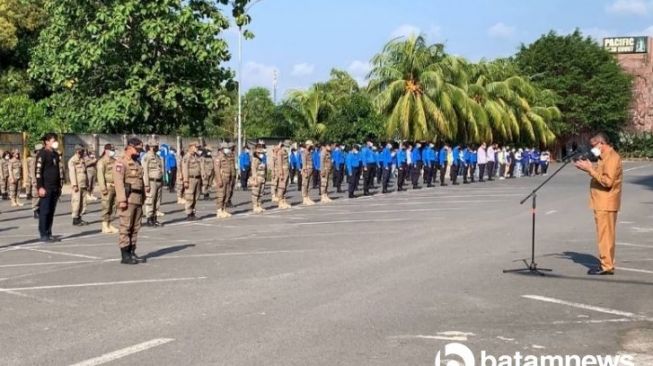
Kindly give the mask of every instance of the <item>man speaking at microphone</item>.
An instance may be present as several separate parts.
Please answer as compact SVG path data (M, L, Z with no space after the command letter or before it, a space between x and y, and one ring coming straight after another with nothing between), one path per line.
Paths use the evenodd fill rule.
M591 152L599 160L596 166L588 160L579 160L574 164L577 168L586 172L591 176L590 191L590 208L594 210L597 234L597 241L600 259L600 267L589 270L588 275L614 275L614 266L617 214L620 208L623 176L622 161L618 153L610 146L607 138L602 132L592 137L590 141L592 148Z

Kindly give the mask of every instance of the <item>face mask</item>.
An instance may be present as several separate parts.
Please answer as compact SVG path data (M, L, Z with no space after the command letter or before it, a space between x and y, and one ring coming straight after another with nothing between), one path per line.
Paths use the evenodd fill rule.
M115 157L115 153L116 155L115 151L110 150L108 153L108 156L112 158Z
M228 148L224 148L226 149L223 149L224 154L228 154L227 155L231 153L231 150Z
M262 160L265 156L265 154L258 154L259 159L261 159Z
M591 149L592 154L596 157L599 158L601 154L601 150L597 147L595 147Z
M5 160L10 160L10 158L11 157L7 156L6 155Z
M51 145L53 149L57 150L59 147L59 143L58 141L54 141Z

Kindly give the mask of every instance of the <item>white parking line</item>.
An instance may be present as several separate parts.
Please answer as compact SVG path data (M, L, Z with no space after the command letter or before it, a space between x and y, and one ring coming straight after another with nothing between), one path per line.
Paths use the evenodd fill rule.
M621 267L617 267L617 270L633 272L651 274L653 274L653 271L647 270L637 269Z
M644 168L652 166L650 165L641 165L643 166L639 166L631 168L629 168L622 171L624 172L628 172Z
M77 363L70 366L95 366L103 364L140 352L174 341L174 339L168 338L158 338L132 346L102 355L98 357Z
M121 281L106 282L84 283L78 284L58 285L40 286L16 288L0 288L0 292L30 291L37 290L43 290L67 288L92 287L96 287L120 285L142 284L147 283L177 282L184 281L204 280L208 277L183 277L181 278L157 279L143 280Z
M41 249L29 248L22 248L20 249L31 251L49 254L54 254L68 256L77 257L82 258L98 260L102 258L97 257L79 254L74 253L60 252Z
M631 243L617 242L617 245L621 246L625 246L643 248L648 248L653 249L653 246L651 245L633 244Z
M356 223L363 223L372 222L370 223L379 222L392 222L411 221L408 219L371 219L369 220L346 220L330 221L312 222L292 223L289 224L293 225L316 225L333 224Z
M643 319L647 319L644 316L633 313L612 309L590 305L580 303L570 302L563 300L552 298L535 295L523 295L522 297L528 299L551 303L573 307L581 309L615 315L623 317Z

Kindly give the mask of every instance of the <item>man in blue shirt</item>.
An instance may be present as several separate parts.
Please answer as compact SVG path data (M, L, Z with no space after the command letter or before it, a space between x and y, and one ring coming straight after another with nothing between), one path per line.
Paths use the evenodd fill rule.
M411 173L411 178L413 189L422 189L418 184L419 183L419 179L423 165L422 151L422 147L421 143L417 142L413 148L411 157L412 162Z
M469 180L470 172L472 164L472 156L471 149L469 146L465 146L462 155L463 153L463 160L464 164L463 169L463 184L469 184L470 182Z
M244 146L239 158L240 181L242 190L245 191L247 190L247 184L249 177L251 165L251 159L249 149L247 146Z
M448 164L447 158L448 156L449 149L449 145L445 143L442 147L438 153L438 158L440 173L440 186L448 186L445 182L445 177Z
M177 174L177 164L176 149L172 148L170 152L166 157L166 161L165 163L166 169L168 173L169 178L168 187L170 193L175 193L175 185Z
M424 170L423 173L423 183L428 187L432 187L433 170L435 165L434 162L435 155L433 149L433 142L424 147L422 154Z
M361 170L363 167L363 163L359 149L358 145L353 145L351 151L347 154L346 161L347 172L349 177L348 198L355 198L354 193L357 189L361 174Z
M530 158L529 162L530 170L529 172L531 176L535 176L539 175L540 151L534 148L533 147L530 154Z
M311 156L312 156L313 166L313 189L319 189L320 185L320 180L321 176L320 171L320 158L321 144L316 144Z
M381 158L381 152L379 152L383 149L376 146L378 145L374 145L372 149L374 156L375 161L374 172L374 179L376 180L376 184L382 185L380 184L382 184L381 179L382 181L382 169L380 160ZM375 185L374 180L373 181L372 185L372 189L376 189Z
M452 153L452 164L450 170L450 178L452 182L452 185L460 185L457 181L458 175L460 168L460 164L461 162L459 157L460 151L460 145L454 145L454 147Z
M343 179L344 173L344 168L345 156L344 149L340 146L336 146L332 154L332 162L334 171L333 180L333 184L336 188L338 193L342 193L341 187Z
M392 158L393 158L392 154L393 152L392 145L389 141L385 147L380 154L379 159L380 164L382 173L381 186L382 184L382 193L388 193L388 188L391 172L392 174Z
M289 156L290 179L290 184L293 184L295 180L296 175L298 179L298 185L301 178L301 158L297 149L293 147Z
M363 147L360 153L361 155L363 167L363 188L365 197L370 195L370 188L371 188L374 175L374 168L376 164L372 148L374 144L369 140L368 140L365 147Z
M405 190L403 187L406 177L408 171L407 156L407 146L405 142L401 143L400 147L397 152L396 160L396 164L398 171L397 191L400 192Z

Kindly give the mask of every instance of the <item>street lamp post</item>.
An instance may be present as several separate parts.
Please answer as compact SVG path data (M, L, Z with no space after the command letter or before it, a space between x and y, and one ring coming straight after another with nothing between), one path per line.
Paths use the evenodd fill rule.
M242 136L242 70L242 53L243 31L243 27L239 25L238 46L238 55L239 59L238 64L238 114L237 143L238 157L241 154L243 145ZM264 0L255 0L248 5L245 9L245 14L255 5Z

